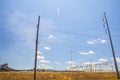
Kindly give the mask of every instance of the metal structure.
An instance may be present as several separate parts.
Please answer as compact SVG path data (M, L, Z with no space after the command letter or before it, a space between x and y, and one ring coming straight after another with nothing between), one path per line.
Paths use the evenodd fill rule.
M7 63L0 65L0 71L13 71L16 70L8 66L8 63Z
M71 68L73 64L72 57L72 51L70 52L71 54ZM72 72L72 70L74 69L70 68Z
M90 62L89 64L85 64L81 66L78 66L80 65L69 67L74 71L79 71L86 72L113 72L113 66L111 62ZM92 71L91 70L91 65L92 67ZM101 66L102 66L102 67L101 68Z

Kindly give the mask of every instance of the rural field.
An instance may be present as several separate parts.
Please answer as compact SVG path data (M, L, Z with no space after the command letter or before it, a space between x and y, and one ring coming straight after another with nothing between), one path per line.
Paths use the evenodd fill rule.
M88 72L37 72L37 80L117 80L116 77L115 73L111 72L90 72L92 73ZM15 71L17 72L0 72L0 80L33 80L33 72L19 72Z

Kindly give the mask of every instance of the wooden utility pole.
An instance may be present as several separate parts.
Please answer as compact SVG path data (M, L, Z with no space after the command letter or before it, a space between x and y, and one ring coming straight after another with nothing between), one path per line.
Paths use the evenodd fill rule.
M112 51L113 58L115 67L117 78L120 79L119 74L117 63L115 53L112 40L110 31L107 19L106 13L104 13L104 17L106 25L109 38Z
M35 57L34 70L34 80L36 80L36 71L37 61L37 57L38 45L38 41L39 29L40 17L39 15L38 17L38 21L37 28L36 41L36 43L35 53Z

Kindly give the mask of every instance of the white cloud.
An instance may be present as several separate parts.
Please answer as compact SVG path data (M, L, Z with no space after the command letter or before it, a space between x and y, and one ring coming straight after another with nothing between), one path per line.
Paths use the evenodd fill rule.
M120 58L118 57L116 57L117 62L120 63Z
M75 67L76 65L73 64L71 67Z
M91 41L87 41L88 44L95 44L95 42Z
M88 53L90 54L94 54L94 51L90 50Z
M46 69L52 69L52 67L48 66L46 66L42 68Z
M39 61L42 63L50 63L50 61L48 60L43 59Z
M101 59L97 59L99 60L95 62L85 62L82 64L86 65L90 65L93 64L91 65L100 64L106 64L111 63L107 61L109 60L103 58L99 58Z
M37 54L42 54L42 52L38 51L37 50Z
M86 55L95 54L95 52L91 50L87 52L78 52L79 54Z
M109 62L105 63L107 62L102 62L98 61L96 62L85 62L82 64L86 65L90 65L101 64L107 64Z
M69 67L65 67L68 69L70 69L70 66L67 66Z
M44 48L45 50L49 50L52 49L48 46L45 46Z
M44 64L41 64L37 67L40 69L52 69L52 67Z
M47 65L51 62L49 60L45 60L45 58L41 59L39 59L40 66L39 64L38 68L41 69L50 69L53 68Z
M94 44L101 43L102 44L108 42L103 38L96 38L98 39L94 39L86 42L88 44Z
M40 60L42 60L46 58L42 55L37 55L37 59ZM33 61L35 58L32 58Z
M118 57L116 57L116 60L119 64L120 62L120 58ZM112 58L111 58L112 60L114 59Z
M42 64L42 63L38 66L46 66L46 64Z
M85 62L82 64L86 65L90 65L92 63L90 62Z
M37 59L41 59L40 60L44 59L44 56L37 55Z
M101 58L97 61L102 62L108 62L108 60L103 58Z
M72 61L68 61L67 64L75 64L77 62Z
M50 35L49 34L48 39L55 39L55 36L54 35Z
M106 43L107 42L104 38L103 40L102 38L101 43Z
M75 65L71 65L73 66L69 66L65 67L68 69L72 69L70 68L77 66Z

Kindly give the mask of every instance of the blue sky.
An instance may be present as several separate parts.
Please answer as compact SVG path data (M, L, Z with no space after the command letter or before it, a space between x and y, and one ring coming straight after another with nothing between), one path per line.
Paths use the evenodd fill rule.
M108 36L109 35L105 34L105 30L103 27L103 14L105 11L107 15L110 28L114 46L116 54L116 58L119 65L120 65L120 53L119 55L120 49L120 43L119 45L120 37L119 39L120 33L119 34L120 28L120 14L119 6L120 1L118 0L84 0L18 0L20 1L12 0L5 0L0 2L0 8L0 60L0 64L7 63L12 67L18 69L29 69L33 68L34 64L35 46L35 45L37 18L39 14L41 16L40 25L39 41L38 60L38 65L37 63L38 68L49 68L63 70L67 69L70 65L71 61L71 56L70 52L72 52L72 64L77 65L84 65L85 63L89 63L91 58L92 63L93 62L99 62L104 61L111 62L113 63L111 50L109 41Z

